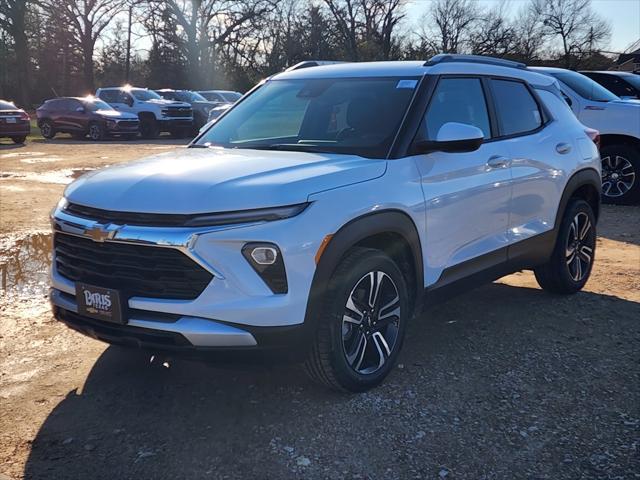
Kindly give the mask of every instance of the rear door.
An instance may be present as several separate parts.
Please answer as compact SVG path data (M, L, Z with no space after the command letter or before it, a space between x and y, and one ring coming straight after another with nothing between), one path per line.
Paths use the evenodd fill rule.
M442 285L475 272L506 261L507 234L511 193L511 181L509 151L504 142L495 141L483 82L480 78L443 76L439 79L418 132L417 140L434 140L441 126L451 121L476 126L484 132L486 141L477 151L466 153L452 153L436 152L414 156L419 171L426 204L426 283L431 284L437 281Z
M564 130L559 122L551 122L535 92L525 82L514 79L494 79L490 80L492 96L494 101L499 128L499 137L510 153L513 182L512 200L509 208L510 214L508 239L510 244L524 240L553 229L566 172L561 168L563 163L570 165L571 158L575 154L573 133Z

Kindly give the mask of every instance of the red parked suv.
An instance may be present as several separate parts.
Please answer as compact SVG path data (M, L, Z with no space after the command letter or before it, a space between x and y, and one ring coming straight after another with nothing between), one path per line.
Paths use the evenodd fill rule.
M7 137L11 138L15 144L23 144L30 132L30 116L23 110L18 108L11 102L3 100L0 100L0 138Z
M90 139L96 141L111 136L118 136L128 139L134 139L138 136L139 121L136 115L115 110L111 106L99 99L92 97L63 97L49 100L36 110L38 125L44 138L51 139L59 132L71 134L75 138L84 138L88 135Z

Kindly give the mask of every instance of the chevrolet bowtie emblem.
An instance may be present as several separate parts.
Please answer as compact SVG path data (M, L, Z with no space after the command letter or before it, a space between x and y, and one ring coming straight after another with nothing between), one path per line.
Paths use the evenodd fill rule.
M114 238L119 228L110 228L109 229L110 225L104 225L106 226L97 225L92 227L85 230L84 234L90 238L95 242L99 242L101 243Z

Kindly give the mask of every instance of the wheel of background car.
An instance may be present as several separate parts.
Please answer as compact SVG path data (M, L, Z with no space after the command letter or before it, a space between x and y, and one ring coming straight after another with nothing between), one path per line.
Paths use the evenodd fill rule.
M26 139L26 136L21 136L17 137L12 137L12 141L16 144L21 144L25 143Z
M159 128L155 119L149 118L142 118L141 120L139 129L142 137L146 139L153 139L158 137L159 133Z
M103 140L104 136L104 128L101 124L97 123L92 123L89 128L89 138L94 141L98 141Z
M603 147L601 151L602 167L602 191L603 199L606 203L623 204L637 204L640 200L640 149L631 145L617 144Z
M50 121L46 120L45 120L40 123L40 129L42 136L46 139L51 139L55 137L56 133L56 132L52 125Z
M307 372L315 380L334 389L355 392L367 390L380 383L393 368L402 344L407 321L410 316L406 282L397 265L382 251L364 248L353 248L347 252L332 276L323 299L317 332L310 354L305 364Z
M548 262L534 270L536 280L543 289L552 293L569 294L580 291L588 280L594 263L596 244L596 223L595 216L591 207L586 201L579 199L574 199L569 202L561 223L560 228L552 256Z

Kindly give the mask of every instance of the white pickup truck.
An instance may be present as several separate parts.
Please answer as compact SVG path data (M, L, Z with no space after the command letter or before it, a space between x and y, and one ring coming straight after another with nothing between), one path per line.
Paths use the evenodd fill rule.
M609 203L626 204L636 204L640 202L640 102L621 99L588 77L577 72L559 68L537 67L529 67L534 71L552 76L558 80L565 99L577 117L583 124L600 132L600 147L602 162L603 200Z
M124 86L126 87L115 87L99 88L96 92L96 96L117 110L136 114L140 122L140 132L143 138L155 138L162 132L169 132L174 136L179 137L187 135L193 127L193 111L191 105L187 103L164 99L154 91L143 88Z

